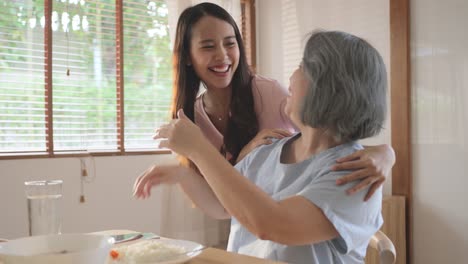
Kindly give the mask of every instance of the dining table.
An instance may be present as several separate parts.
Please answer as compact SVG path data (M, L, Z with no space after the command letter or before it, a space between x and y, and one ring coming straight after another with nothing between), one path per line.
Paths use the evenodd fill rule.
M202 253L185 263L188 264L245 264L257 264L278 263L283 263L264 259L238 254L215 248L207 248L202 251Z
M186 264L287 264L283 262L278 262L270 260L249 256L231 252L219 248L209 247L205 247L201 252L201 253L195 256L186 262ZM128 230L107 230L105 231L92 232L93 234L97 234L113 236L119 235L141 233L136 231ZM1 242L7 242L5 240Z
M198 255L184 263L189 264L286 264L283 262L278 262L270 260L249 256L231 252L222 249L211 247L207 247ZM134 233L138 232L131 230L107 230L105 231L94 232L94 233L108 235L116 235Z

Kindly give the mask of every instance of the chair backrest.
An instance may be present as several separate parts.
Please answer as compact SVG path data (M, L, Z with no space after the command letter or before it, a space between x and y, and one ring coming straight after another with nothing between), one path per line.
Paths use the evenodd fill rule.
M378 253L380 264L394 264L396 260L396 251L392 241L383 232L379 230L378 232L373 235L369 243L369 247L375 249Z

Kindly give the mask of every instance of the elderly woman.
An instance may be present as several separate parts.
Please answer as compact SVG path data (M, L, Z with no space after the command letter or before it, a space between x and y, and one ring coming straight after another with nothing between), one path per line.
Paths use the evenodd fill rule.
M335 181L347 172L331 170L337 159L363 149L357 140L376 135L382 128L386 113L386 89L387 85L385 65L379 53L365 41L355 36L341 32L316 32L308 39L301 64L290 78L290 92L285 109L288 115L300 132L290 137L277 140L272 144L256 148L233 168L205 138L199 128L188 119L183 112L179 110L179 118L160 128L154 138L162 138L160 146L169 148L193 161L204 175L206 182L193 175L178 176L169 182L181 184L183 189L196 204L205 203L204 210L211 215L232 219L228 249L239 253L292 263L363 263L367 245L371 237L382 225L381 208L381 187L367 202L363 203L364 191L352 196L345 195L348 185L336 186ZM167 179L147 178L142 177L135 186L135 196L145 197L153 184L168 183Z

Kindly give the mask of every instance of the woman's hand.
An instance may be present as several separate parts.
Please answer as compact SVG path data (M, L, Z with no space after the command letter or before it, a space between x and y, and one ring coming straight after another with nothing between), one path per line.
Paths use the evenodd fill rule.
M170 123L163 125L156 130L153 139L161 139L158 147L168 148L172 150L180 155L188 157L190 159L191 154L204 146L207 146L203 144L210 144L206 139L199 127L192 122L188 117L186 117L182 109L179 109L177 113L178 115L178 119L173 119Z
M331 169L336 170L356 170L351 173L337 180L337 185L342 185L355 180L361 179L361 181L353 187L347 190L347 194L353 194L369 186L370 188L366 195L364 200L367 201L384 182L395 162L395 154L393 149L385 143L384 145L372 146L367 147L352 154L337 160L337 164Z
M264 129L261 131L246 145L243 148L240 152L237 158L236 163L243 159L246 155L259 146L264 145L268 145L272 143L272 138L282 139L282 138L291 136L293 134L292 133L286 130L280 129Z
M168 165L158 166L154 165L141 174L136 180L134 184L133 190L133 194L136 198L140 198L144 199L149 197L151 194L151 187L162 184L177 184L182 180L182 176L187 173L187 168L179 165Z
M204 178L200 176L197 172L190 168L182 165L163 165L161 166L153 166L149 168L136 179L133 189L133 195L137 198L145 199L150 196L152 187L163 184L178 184L195 205L210 216L216 219L227 219L231 217L224 208Z

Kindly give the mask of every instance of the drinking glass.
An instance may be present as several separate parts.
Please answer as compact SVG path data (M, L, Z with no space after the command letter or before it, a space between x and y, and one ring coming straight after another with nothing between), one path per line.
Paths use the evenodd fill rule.
M43 180L41 181L25 181L25 189L27 200L28 214L29 234L30 236L54 234L60 234L61 230L61 208L62 188L63 180Z

